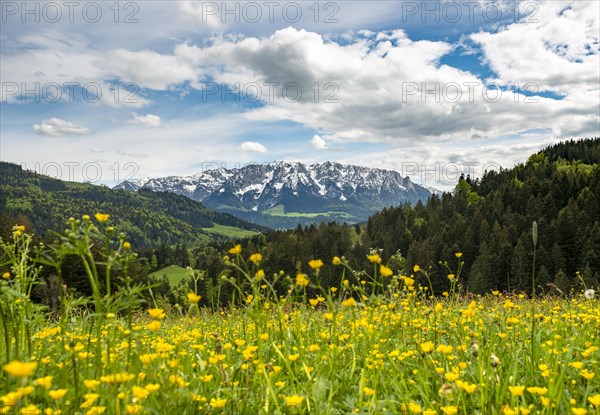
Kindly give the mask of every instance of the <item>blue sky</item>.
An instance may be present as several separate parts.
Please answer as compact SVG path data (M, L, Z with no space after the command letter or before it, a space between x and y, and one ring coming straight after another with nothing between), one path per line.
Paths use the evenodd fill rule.
M244 2L154 1L77 3L76 7L60 1L2 2L0 38L1 109L0 114L0 158L66 179L86 180L111 186L123 178L193 174L215 164L230 167L277 160L320 162L328 160L398 170L418 182L442 189L452 188L458 169L469 169L479 176L485 168L510 167L544 146L569 138L599 136L600 107L599 2L593 1L400 1Z

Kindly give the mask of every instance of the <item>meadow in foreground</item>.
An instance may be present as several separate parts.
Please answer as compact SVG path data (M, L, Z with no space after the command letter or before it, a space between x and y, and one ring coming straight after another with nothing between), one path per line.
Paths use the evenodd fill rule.
M243 252L237 245L224 260L238 273L229 282L239 291L238 304L212 313L197 306L201 293L189 292L186 308L141 308L137 298L142 287L128 285L126 277L116 290L110 283L110 269L126 270L131 251L123 235L112 241L109 228L103 225L109 215L96 215L97 225L88 217L71 221L59 248L52 249L52 255L58 263L63 251L82 256L94 295L86 307L73 298L62 298L59 317L47 318L29 298L40 263L53 264L48 258L36 260L30 237L18 226L10 243L2 243L4 259L11 267L0 283L0 305L3 371L0 386L1 413L16 414L260 414L287 413L344 414L349 413L398 414L600 414L599 333L600 305L597 299L580 297L535 299L497 293L471 299L457 294L461 259L458 253L455 273L449 273L453 288L447 297L431 298L412 276L401 275L384 265L377 253L367 257L375 269L371 275L353 273L341 258L332 259L340 268L340 286L327 290L318 285L321 259L309 262L310 273L296 275L283 295L273 288L281 275L266 276L260 267L261 254ZM102 259L95 258L89 249L93 240L105 241ZM96 263L103 263L105 273L96 270Z

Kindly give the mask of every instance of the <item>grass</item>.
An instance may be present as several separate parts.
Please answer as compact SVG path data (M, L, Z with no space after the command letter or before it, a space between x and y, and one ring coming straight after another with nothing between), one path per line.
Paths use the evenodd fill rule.
M346 212L334 212L336 211L314 213L294 212L285 212L285 208L284 205L279 204L261 213L273 216L294 217L314 218L323 217L336 216L351 219L355 217Z
M522 294L491 293L484 296L461 296L457 287L463 262L459 253L448 296L434 299L416 279L382 265L378 254L367 256L374 268L372 275L354 273L344 259L333 258L340 271L339 287L326 288L318 285L321 261L314 260L307 264L312 271L294 277L261 273L262 254L243 252L238 244L224 261L238 277L225 278L239 296L226 308L199 308L200 293L189 292L175 307L140 309L139 293L127 283L111 288L110 278L106 278L107 293L86 299L94 304L95 313L72 297L61 297L61 314L50 316L30 299L30 288L39 282L32 237L15 228L12 242L0 242L2 261L11 267L0 279L0 360L4 361L0 389L0 413L19 414L331 414L495 414L588 415L600 413L600 336L600 301L580 295L570 298L527 298ZM101 260L125 270L133 254L123 237L113 243L101 217L98 227L89 219L69 222L68 236L50 251L54 255L78 255L86 264L86 273L93 287L104 282L105 273L97 273L89 246L98 238L106 244ZM429 275L415 266L414 272ZM285 287L277 293L277 284Z
M162 278L165 274L167 278L171 287L173 288L177 286L185 277L189 276L189 271L185 268L175 265L171 265L156 271L149 276L153 277Z
M218 224L214 223L214 227L208 228L201 228L206 232L219 235L225 236L231 238L242 238L251 237L259 234L259 232L249 230L245 230L237 227Z

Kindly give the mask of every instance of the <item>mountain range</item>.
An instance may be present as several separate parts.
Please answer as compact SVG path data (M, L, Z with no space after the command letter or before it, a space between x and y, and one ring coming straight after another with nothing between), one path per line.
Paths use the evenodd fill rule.
M190 176L172 176L160 178L148 178L136 181L124 181L114 188L130 191L137 191L142 189L179 194L202 203L208 208L227 213L258 224L275 228L287 228L321 222L325 220L352 223L365 221L372 214L386 207L417 203L428 199L436 190L417 185L396 171L327 162L307 165L302 163L281 161L265 164L253 164L234 169L219 168L207 170Z

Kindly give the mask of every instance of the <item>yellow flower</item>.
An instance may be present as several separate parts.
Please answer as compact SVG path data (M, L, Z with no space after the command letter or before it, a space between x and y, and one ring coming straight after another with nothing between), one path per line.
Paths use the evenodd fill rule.
M579 408L573 407L575 408L571 408L572 411L574 415L586 415L588 411L584 408Z
M68 390L66 389L56 389L58 390L53 390L48 392L49 397L54 400L58 400L61 399L67 394Z
M132 395L139 400L142 400L148 397L150 393L148 390L139 386L133 386L132 389Z
M595 377L595 373L594 372L590 372L588 369L584 369L580 371L581 377L582 375L585 379L590 380L594 378Z
M292 355L288 355L288 359L293 362L298 360L299 356L299 354L294 354Z
M313 259L308 262L309 266L313 269L318 269L322 267L324 265L322 260L318 259Z
M166 317L166 315L163 309L158 308L154 308L152 309L148 309L147 311L150 316L154 319L162 319Z
M309 346L309 351L312 352L316 352L320 350L320 346L316 344L313 344Z
M19 225L18 227L17 225L17 230L18 230L22 232L24 232L26 228L24 225Z
M434 349L434 343L430 341L429 341L422 344L421 345L421 349L423 353L429 353L433 351Z
M596 394L589 397L588 396L588 401L594 406L597 408L600 408L600 394Z
M418 265L414 265L413 269L413 273L414 271L415 273L419 271L420 270L420 266Z
M142 411L143 407L141 405L137 404L130 404L126 406L126 412L129 414L138 414Z
M332 260L332 264L336 266L341 264L341 259L339 257L335 256L334 256Z
M226 405L227 401L227 399L217 398L212 398L209 404L211 407L216 408L222 408Z
M458 412L458 408L455 406L442 406L440 409L444 415L456 415Z
M518 397L523 395L525 388L525 386L509 386L508 388L512 396Z
M8 272L6 272L2 274L2 278L7 280L8 279L10 278L11 274Z
M381 263L381 259L379 255L377 254L372 254L374 255L369 255L367 256L368 260L372 263Z
M352 297L351 297L346 300L342 302L342 305L346 307L351 307L355 305L356 303L355 299Z
M198 303L200 300L201 298L202 297L192 292L191 292L187 294L187 299L192 303Z
M123 248L124 250L128 250L131 249L131 243L126 241L126 242L123 243Z
M456 278L455 274L448 274L448 278L451 282L452 281Z
M94 390L101 384L101 382L97 380L84 380L83 382L85 387L89 389Z
M262 259L262 255L259 253L253 253L249 258L249 260L255 264L258 264Z
M110 215L108 214L96 213L95 216L96 220L101 223L105 222L109 219Z
M455 255L457 258L461 258L463 255L463 253L462 252L459 252L455 253Z
M307 276L306 274L300 273L296 275L296 283L298 286L305 287L310 283L310 281Z
M25 415L39 415L41 414L41 410L35 405L33 404L27 405L29 406L24 407L20 410L20 414Z
M35 384L44 387L45 389L49 389L53 386L52 385L53 376L48 376L40 378L39 378L34 381Z
M86 411L86 415L99 415L103 414L106 410L106 407L102 406L95 406L93 407L92 407Z
M157 331L159 330L161 326L161 322L157 320L153 320L152 322L147 325L147 328L152 331Z
M444 354L449 354L453 352L453 346L449 345L442 345L444 344L440 345L436 348L437 353L438 352L440 352Z
M319 304L319 300L317 299L309 299L309 302L311 306L315 306Z
M3 366L4 371L8 373L14 377L25 377L29 376L34 372L38 365L38 362L31 362L11 361L11 362Z
M291 407L296 407L300 406L303 402L305 398L303 396L293 395L291 396L285 396L284 398L286 406Z
M363 393L367 396L373 396L375 392L375 390L371 388L367 387L364 387L363 389Z
M241 253L242 249L241 245L239 243L229 250L230 255L231 254L236 255Z
M381 265L380 268L380 274L384 277L389 277L389 276L393 275L393 271L388 267L384 265Z
M264 270L261 269L256 272L255 279L258 281L262 280L265 276L265 274Z

